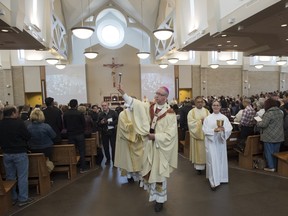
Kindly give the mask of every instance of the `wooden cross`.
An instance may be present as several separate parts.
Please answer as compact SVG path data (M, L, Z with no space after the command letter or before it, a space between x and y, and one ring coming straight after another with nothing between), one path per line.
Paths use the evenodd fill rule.
M115 61L114 56L112 59L112 64L103 64L104 67L108 67L112 69L112 73L111 73L113 81L113 87L116 87L115 75L116 73L116 68L124 66L123 64L116 64Z

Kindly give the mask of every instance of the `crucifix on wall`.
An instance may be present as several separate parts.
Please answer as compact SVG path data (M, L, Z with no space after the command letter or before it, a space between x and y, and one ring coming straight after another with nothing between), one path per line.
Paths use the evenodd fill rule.
M116 87L116 82L115 78L116 80L115 76L116 74L116 70L119 66L120 67L124 66L124 64L116 64L115 61L114 56L112 59L112 64L103 64L104 67L108 67L112 69L111 76L112 74L113 83L113 87Z

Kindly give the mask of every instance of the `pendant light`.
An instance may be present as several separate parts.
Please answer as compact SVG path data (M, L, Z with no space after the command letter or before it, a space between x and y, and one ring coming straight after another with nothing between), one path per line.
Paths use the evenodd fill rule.
M150 53L148 52L140 51L136 53L138 57L138 58L143 59L147 59L150 55ZM141 0L141 21L142 27L143 29L143 4L142 6L143 0ZM143 50L143 36L144 38L143 34L143 30L142 28L141 30L141 45L142 45L141 49Z
M168 58L168 62L172 64L176 64L179 60L178 58Z
M210 64L210 68L215 69L217 69L219 66L219 64Z
M79 38L82 39L86 39L92 36L92 35L94 31L94 29L90 27L84 27L84 17L82 1L84 0L81 0L81 4L82 16L82 26L78 27L75 27L71 29L73 34L74 35Z
M93 59L97 57L99 53L94 51L92 51L91 45L92 47L91 43L92 45L91 41L91 37L89 38L90 44L90 46L89 51L85 51L84 53L85 57L89 59ZM90 0L88 0L89 8L89 16L90 14Z
M166 40L170 38L174 32L172 29L156 29L158 30L154 30L153 33L155 37L159 40Z
M45 59L48 64L54 65L58 63L59 61L59 59L55 58L47 58Z

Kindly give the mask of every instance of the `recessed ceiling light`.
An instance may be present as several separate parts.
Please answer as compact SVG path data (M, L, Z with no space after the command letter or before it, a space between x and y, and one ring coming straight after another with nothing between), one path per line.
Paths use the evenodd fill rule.
M227 43L231 43L230 39L229 41L228 39Z
M281 24L281 27L287 27L287 26L286 22L285 24Z
M225 34L220 35L223 37L224 37L228 36Z
M238 47L238 45L234 45L233 47Z
M286 41L288 41L288 38L286 38Z
M220 47L223 45L219 44L216 46Z
M5 33L10 32L6 29L2 29L1 31Z

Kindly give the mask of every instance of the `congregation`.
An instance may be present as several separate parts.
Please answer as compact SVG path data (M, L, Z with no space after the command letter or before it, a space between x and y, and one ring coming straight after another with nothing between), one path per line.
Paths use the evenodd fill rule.
M123 95L125 103L125 110L120 105L114 110L110 108L108 102L102 102L101 106L88 104L78 104L77 99L71 99L68 105L57 105L53 98L49 97L45 99L45 105L32 107L26 105L17 107L8 105L1 106L0 127L0 138L1 150L4 154L3 161L6 173L6 180L18 180L18 190L12 189L12 199L13 205L24 206L34 201L29 197L28 180L28 165L27 152L38 153L44 153L47 161L51 160L52 149L53 145L61 144L62 140L68 140L68 143L74 144L79 154L79 172L84 173L88 171L85 155L85 139L91 137L94 132L100 133L99 139L105 157L105 165L120 168L122 176L127 176L127 180L130 184L136 181L150 193L149 201L156 201L154 208L156 212L162 211L163 203L167 201L167 179L172 171L177 168L177 157L178 141L184 140L188 130L190 137L190 145L189 159L200 176L206 169L206 177L209 181L211 189L215 191L221 183L228 183L228 165L226 143L232 131L239 131L240 135L238 144L233 147L236 152L243 153L245 149L245 144L248 136L259 134L264 145L264 157L266 161L265 171L273 172L277 171L277 161L273 154L288 150L288 138L287 134L288 126L288 92L277 92L262 93L248 97L221 97L212 96L206 97L198 96L193 100L187 99L179 104L167 102L169 91L166 87L160 87L155 94L154 100L147 104L147 97L143 102L127 95L119 85L118 91ZM98 153L98 166L102 161L102 149ZM18 166L17 171L13 171L13 162ZM8 156L17 154L16 159Z

